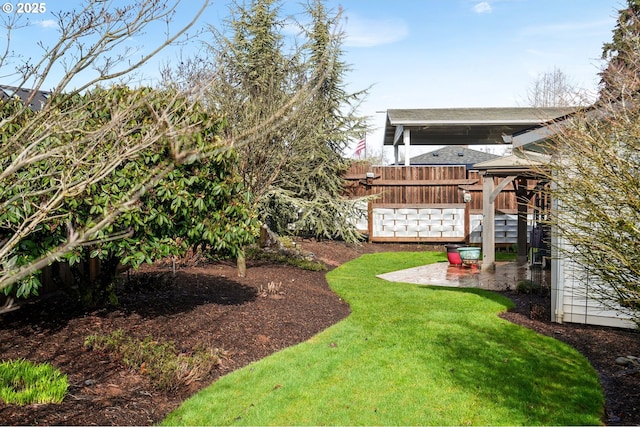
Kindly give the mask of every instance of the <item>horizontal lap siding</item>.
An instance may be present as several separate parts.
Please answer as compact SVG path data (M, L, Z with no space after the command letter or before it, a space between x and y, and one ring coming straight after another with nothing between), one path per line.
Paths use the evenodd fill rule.
M577 323L629 328L636 327L629 316L617 310L613 307L607 307L599 300L597 288L601 293L606 286L598 285L596 277L588 277L578 264L572 262L568 259L556 261L563 265L560 269L560 276L556 279L562 282L563 303L560 309L563 322Z

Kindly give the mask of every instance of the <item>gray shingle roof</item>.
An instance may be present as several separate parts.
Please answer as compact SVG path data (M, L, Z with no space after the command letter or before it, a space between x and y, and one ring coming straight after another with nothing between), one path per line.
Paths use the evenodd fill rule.
M28 99L33 92L33 90L4 85L0 85L0 99L4 101L11 99L17 96L24 102ZM35 111L41 110L46 102L51 92L37 91L36 94L29 104L29 108Z
M456 124L460 123L473 124L515 124L528 123L537 124L565 115L574 111L574 107L554 108L510 107L503 108L449 108L427 109L393 109L387 110L389 120L392 125L411 125Z
M456 146L449 146L439 149L410 158L410 165L465 165L470 169L473 164L491 160L501 157L496 155L482 152L464 147Z

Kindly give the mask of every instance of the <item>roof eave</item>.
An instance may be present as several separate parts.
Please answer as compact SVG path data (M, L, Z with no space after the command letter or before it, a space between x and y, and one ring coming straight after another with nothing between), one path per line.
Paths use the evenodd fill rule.
M394 126L444 126L477 125L534 125L539 123L539 120L520 119L508 120L391 120L390 118L389 123Z

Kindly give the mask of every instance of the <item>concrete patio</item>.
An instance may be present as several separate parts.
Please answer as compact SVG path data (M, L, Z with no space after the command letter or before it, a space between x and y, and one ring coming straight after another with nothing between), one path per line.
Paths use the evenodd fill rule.
M487 290L502 291L515 288L518 282L522 280L532 280L536 282L541 281L543 286L549 286L549 271L541 270L536 268L530 269L529 265L519 266L514 262L496 262L495 272L483 271L477 266L461 266L451 265L447 262L441 262L388 273L376 276L388 281L410 283L424 285L429 285L453 287L478 288Z

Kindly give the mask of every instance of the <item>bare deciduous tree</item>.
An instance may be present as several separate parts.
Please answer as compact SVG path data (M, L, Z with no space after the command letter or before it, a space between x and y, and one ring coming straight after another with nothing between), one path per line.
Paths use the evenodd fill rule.
M549 166L548 177L553 184L551 194L557 204L557 209L553 210L550 220L564 243L558 246L561 254L574 262L577 267L578 277L584 284L590 295L607 306L628 313L640 324L640 254L637 249L640 238L640 152L640 105L637 100L629 99L623 102L602 102L597 104L597 109L579 113L572 117L570 125L562 129L554 139L555 153Z
M552 71L539 74L530 87L527 94L527 104L534 107L571 107L585 104L585 94L583 90L579 90L574 82L561 70L555 67Z
M638 16L628 16L640 12L640 7L630 0L630 7L621 11L620 23L614 32L614 43L605 45L605 53L615 50L617 54L603 72L601 98L592 106L579 111L561 125L553 126L556 133L547 150L553 154L547 170L542 171L552 183L551 195L557 204L550 219L562 244L558 245L560 255L572 261L577 279L584 286L576 288L576 292L583 292L610 308L629 315L636 324L640 325L640 252L637 247L640 240L640 103L637 77L640 73L640 41L637 24ZM634 24L627 28L620 24L628 22Z

